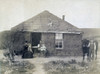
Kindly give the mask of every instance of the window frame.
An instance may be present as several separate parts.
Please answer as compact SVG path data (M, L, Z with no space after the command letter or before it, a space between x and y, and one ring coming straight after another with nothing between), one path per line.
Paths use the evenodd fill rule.
M64 44L63 41L64 43L63 39L63 33L56 33L55 34L55 49L63 49L64 48ZM57 39L57 35L58 37L59 35L60 34L62 35L62 37ZM60 45L60 41L61 43L61 48ZM57 46L59 47L56 47Z

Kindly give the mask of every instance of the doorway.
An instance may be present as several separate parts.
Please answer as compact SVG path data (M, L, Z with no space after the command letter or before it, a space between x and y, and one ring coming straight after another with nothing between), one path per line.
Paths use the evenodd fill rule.
M41 37L41 33L32 33L32 46L36 46L40 43Z

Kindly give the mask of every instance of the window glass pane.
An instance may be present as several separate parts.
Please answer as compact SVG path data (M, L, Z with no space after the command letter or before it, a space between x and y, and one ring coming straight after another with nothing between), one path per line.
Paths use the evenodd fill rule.
M55 47L58 49L62 49L63 47L63 34L62 33L59 33L55 34Z
M55 36L56 39L62 39L63 38L63 34L61 33L57 33Z
M59 42L59 48L62 48L62 42Z
M56 48L62 48L63 43L62 40L56 40L55 45Z

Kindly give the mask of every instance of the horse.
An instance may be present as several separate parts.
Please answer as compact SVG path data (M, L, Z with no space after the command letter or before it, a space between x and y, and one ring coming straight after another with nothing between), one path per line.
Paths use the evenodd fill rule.
M98 49L98 41L95 40L94 42L95 44L95 59L97 59L97 55Z
M92 60L97 59L97 55L98 47L98 42L95 40L96 41L92 40L90 42L90 57Z

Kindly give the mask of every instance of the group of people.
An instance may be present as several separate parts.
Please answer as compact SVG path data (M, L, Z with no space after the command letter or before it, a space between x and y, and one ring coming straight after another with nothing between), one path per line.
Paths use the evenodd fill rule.
M85 58L86 53L87 55L87 60L91 61L92 60L97 59L97 54L98 46L98 42L92 39L90 40L85 39L82 41L82 45L83 55L83 61Z
M82 41L82 46L83 56L83 60L85 60L85 56L87 55L87 60L91 61L92 60L97 59L98 43L96 40L90 39L92 40L84 39ZM34 51L33 53L32 48L31 43L28 43L26 40L25 43L23 47L22 54L22 58L33 58ZM49 55L47 54L49 54L45 45L41 40L37 47L37 51L38 50L40 55L47 56ZM11 60L15 59L14 58L14 54L13 53L15 52L12 52L8 51L4 53L4 55L10 57Z
M83 55L83 59L84 61L86 54L87 56L87 60L91 61L92 60L97 59L98 43L98 42L92 39L91 40L85 39L83 39L82 42L82 47ZM24 48L22 54L22 58L33 58L33 56L34 52L33 52L31 44L26 41L24 45ZM38 53L42 56L47 56L48 55L46 46L45 45L41 40L37 47L37 49L39 52Z
M35 53L33 49L32 51L33 46L32 48L31 44L26 41L23 47L22 56L22 58L33 58L33 54ZM43 44L41 40L39 44L38 43L37 50L40 51L36 53L38 53L42 56L46 56L47 53L47 49L44 43Z

